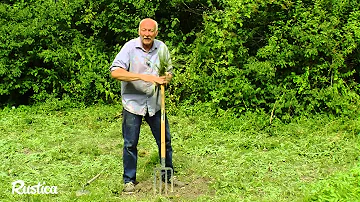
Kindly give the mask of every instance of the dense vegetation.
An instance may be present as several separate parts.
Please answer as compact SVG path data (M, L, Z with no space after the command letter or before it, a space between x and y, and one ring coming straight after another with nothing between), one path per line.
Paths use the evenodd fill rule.
M0 3L0 105L5 106L29 104L50 99L67 99L87 105L95 103L110 103L119 102L120 83L110 78L108 68L113 59L125 41L137 36L137 27L141 18L150 17L156 19L160 25L159 39L166 41L171 51L176 69L176 76L171 86L168 100L171 105L206 103L207 107L215 112L231 111L239 115L245 111L262 111L284 119L303 114L325 113L337 115L357 116L360 104L360 63L360 2L351 0L283 0L279 1L267 0L250 1L246 0L164 0L142 1L126 0L121 1L109 0L65 0L21 1L7 0Z

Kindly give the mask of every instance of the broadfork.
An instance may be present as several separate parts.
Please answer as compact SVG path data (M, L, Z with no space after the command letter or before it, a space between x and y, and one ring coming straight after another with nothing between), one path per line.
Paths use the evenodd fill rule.
M157 185L159 188L158 194L162 194L162 176L164 173L165 180L164 185L165 183L165 187L164 191L167 196L168 192L168 171L170 171L172 177L173 175L173 169L170 167L166 167L165 163L166 155L165 133L165 88L164 84L160 85L161 93L161 143L160 147L161 159L161 167L157 168L154 169L154 185L153 187L155 195L157 192ZM172 179L171 181L171 192L175 191L174 190L174 184ZM159 183L156 182L159 181Z

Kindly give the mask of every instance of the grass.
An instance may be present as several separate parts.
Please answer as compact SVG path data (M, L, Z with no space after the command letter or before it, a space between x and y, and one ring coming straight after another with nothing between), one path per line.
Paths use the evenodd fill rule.
M178 178L190 183L185 189L177 189L170 197L154 195L152 191L152 173L154 168L158 166L157 148L147 125L143 125L140 136L138 170L139 192L131 196L122 194L122 160L121 105L97 105L86 108L72 108L51 103L46 103L41 105L32 107L6 108L0 111L0 151L3 158L0 171L2 182L0 186L0 197L4 201L275 201L360 201L359 177L360 171L359 155L360 139L360 119L352 119L345 117L332 118L324 115L319 115L309 118L303 117L295 118L288 124L275 119L269 127L269 115L248 113L239 118L224 114L215 118L205 112L191 111L184 107L169 117L174 151L174 163ZM11 193L11 183L21 179L28 185L35 185L39 182L45 182L47 186L58 186L58 195L20 195ZM81 190L83 184L103 170L101 176L85 188L91 193L83 196L76 196L76 191Z

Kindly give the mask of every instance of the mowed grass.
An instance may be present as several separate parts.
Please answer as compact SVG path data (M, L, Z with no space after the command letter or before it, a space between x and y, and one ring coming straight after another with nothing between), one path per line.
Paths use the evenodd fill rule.
M0 149L2 160L0 167L1 182L0 187L0 201L275 201L360 201L360 166L359 162L360 132L360 119L350 119L346 117L331 118L324 115L319 115L308 118L304 117L294 118L290 123L283 123L276 118L269 126L269 115L249 113L237 118L228 113L215 117L196 108L183 107L169 116L174 152L173 159L178 178L189 183L187 187L167 196L154 195L152 188L152 176L154 167L159 167L157 148L148 126L144 124L140 133L138 171L139 191L133 195L123 195L122 164L121 105L97 105L85 108L74 108L62 107L55 103L46 103L35 107L4 108L0 113ZM12 194L12 181L22 180L29 186L44 182L49 186L57 186L58 195L26 195ZM101 176L84 188L91 193L81 196L76 196L76 192L81 190L84 183L101 172Z

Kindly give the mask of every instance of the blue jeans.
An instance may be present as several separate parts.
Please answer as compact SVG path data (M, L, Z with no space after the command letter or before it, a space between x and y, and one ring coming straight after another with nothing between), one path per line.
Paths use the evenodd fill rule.
M139 138L140 127L144 116L145 121L149 124L150 128L158 146L159 156L160 158L160 145L161 123L161 113L159 110L154 116L150 117L147 113L145 116L137 115L131 113L123 109L123 116L122 131L124 140L123 155L123 162L124 172L123 177L124 183L132 182L135 183L136 179L136 174L138 153L137 146ZM166 159L165 166L173 168L172 159L172 152L171 139L168 120L165 115L165 131L166 153ZM167 176L171 177L169 172Z

